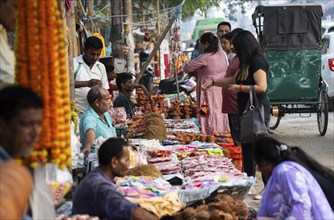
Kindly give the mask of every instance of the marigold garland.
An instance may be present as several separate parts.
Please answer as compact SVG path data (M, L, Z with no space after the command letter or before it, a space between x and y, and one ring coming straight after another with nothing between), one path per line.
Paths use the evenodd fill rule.
M65 46L65 37L63 23L59 9L57 0L49 0L45 1L35 0L17 0L17 34L15 50L16 50L16 81L20 84L31 88L42 96L44 103L42 127L41 133L32 154L24 161L33 167L37 166L38 161L45 162L50 162L58 164L61 169L71 165L70 121L71 116L69 90L69 82L67 66L67 52Z

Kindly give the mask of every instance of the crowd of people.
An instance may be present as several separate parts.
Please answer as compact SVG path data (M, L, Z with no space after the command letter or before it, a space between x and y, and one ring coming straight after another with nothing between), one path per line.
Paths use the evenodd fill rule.
M255 176L256 165L262 174L265 188L257 216L282 219L334 219L334 172L320 164L298 147L291 147L270 137L262 138L254 143L240 143L240 119L248 100L251 85L254 89L259 103L265 107L265 124L269 124L270 108L269 100L266 93L269 65L261 47L251 32L237 28L233 30L228 22L223 22L217 25L217 37L212 33L204 33L200 38L191 60L184 64L184 71L194 72L197 77L197 90L198 109L206 102L211 112L205 117L198 116L202 133L211 135L219 131L230 130L235 146L242 146L243 167L248 176ZM86 39L83 54L74 59L75 100L80 112L79 131L83 154L88 154L95 151L94 141L99 137L106 139L98 151L99 167L89 173L80 183L76 189L73 199L73 214L87 214L104 219L158 219L155 215L128 201L117 192L113 181L114 177L123 176L129 165L129 144L125 139L117 137L114 123L108 111L113 107L124 107L128 118L133 116L135 107L130 98L133 88L141 87L147 95L147 89L141 85L134 85L132 74L126 72L115 74L113 66L100 63L99 59L103 45L99 38L93 36ZM5 32L15 30L15 18L0 13L0 44L7 46L0 49L1 66L0 97L0 219L29 219L32 214L32 202L29 198L42 187L37 187L38 183L33 180L34 172L14 163L14 159L30 154L39 135L43 116L43 99L31 89L20 86L13 86L14 74L13 54L6 41ZM12 11L16 3L11 0L0 0L0 12ZM118 91L118 95L113 97L114 91ZM110 81L116 80L116 85Z

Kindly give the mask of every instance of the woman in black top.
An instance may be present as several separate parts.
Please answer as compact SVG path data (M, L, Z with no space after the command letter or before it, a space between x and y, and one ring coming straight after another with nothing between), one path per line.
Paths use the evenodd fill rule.
M242 31L233 38L232 43L237 55L240 60L240 68L237 74L233 77L225 78L218 80L212 80L208 81L201 86L205 90L213 86L228 87L230 91L237 94L237 99L239 114L241 116L245 108L249 98L250 85L253 85L258 100L260 105L264 105L265 113L265 121L268 126L270 115L270 107L269 100L266 93L267 87L267 73L269 70L269 65L267 59L264 57L262 49L256 39L250 31ZM254 147L254 143L242 143L243 167L248 176L255 176L255 164L253 156Z

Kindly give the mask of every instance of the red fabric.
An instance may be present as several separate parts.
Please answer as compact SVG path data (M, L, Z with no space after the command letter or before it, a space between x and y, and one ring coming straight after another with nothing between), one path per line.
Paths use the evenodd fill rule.
M228 88L224 87L222 90L223 100L222 109L222 113L235 114L239 114L238 110L237 101L237 95L229 91ZM233 58L228 66L226 73L225 78L229 77L233 77L236 73L239 68L240 62L238 57L237 56L233 56L235 57Z
M169 76L169 58L168 54L164 54L164 58L165 70L164 69L165 73L165 78L168 78Z
M157 54L155 54L153 59L154 59L155 62L154 67L154 72L156 77L160 77L160 71L159 64L160 66L158 59L158 52L155 53Z

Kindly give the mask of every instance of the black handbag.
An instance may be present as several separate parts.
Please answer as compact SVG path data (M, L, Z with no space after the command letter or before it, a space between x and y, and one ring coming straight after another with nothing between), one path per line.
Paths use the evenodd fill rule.
M254 142L262 137L267 136L268 134L268 129L265 123L264 114L264 107L263 105L259 105L253 86L250 86L249 99L247 103L246 107L241 117L241 121L240 125L241 133L240 139L242 143L250 143Z

